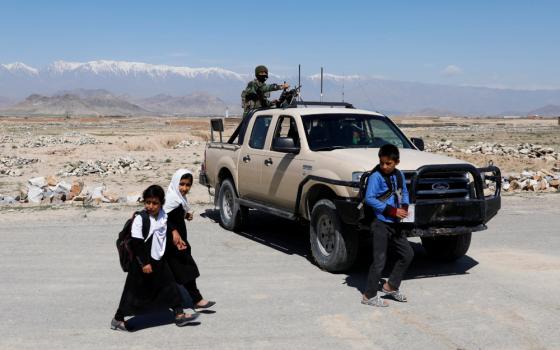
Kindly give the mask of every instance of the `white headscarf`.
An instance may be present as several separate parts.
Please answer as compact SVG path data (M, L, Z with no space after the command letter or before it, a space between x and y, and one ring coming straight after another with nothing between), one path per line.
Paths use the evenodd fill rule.
M189 205L186 196L181 195L179 188L179 184L182 177L186 174L192 174L191 170L185 169L180 169L175 172L169 185L166 194L164 208L163 208L166 213L169 213L181 204L186 212L193 212Z

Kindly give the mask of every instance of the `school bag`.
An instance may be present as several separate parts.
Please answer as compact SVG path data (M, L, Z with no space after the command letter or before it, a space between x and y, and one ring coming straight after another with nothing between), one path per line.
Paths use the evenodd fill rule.
M359 208L364 207L363 213L360 220L365 223L370 223L374 220L375 216L373 209L365 203L365 197L370 176L378 170L386 182L387 188L389 189L375 198L384 202L396 194L396 191L401 190L404 186L402 177L402 173L397 168L396 171L397 189L393 189L393 185L390 180L390 176L386 176L382 173L379 165L378 165L370 171L366 171L361 175L359 185L359 195L360 201Z
M131 233L132 224L134 219L137 215L140 215L142 219L142 234L145 240L148 235L150 226L149 214L144 210L135 212L131 218L127 220L123 228L119 233L116 242L117 249L119 256L119 260L121 267L124 272L128 272L130 268L132 262L134 258L134 254L131 247L131 242L132 238Z

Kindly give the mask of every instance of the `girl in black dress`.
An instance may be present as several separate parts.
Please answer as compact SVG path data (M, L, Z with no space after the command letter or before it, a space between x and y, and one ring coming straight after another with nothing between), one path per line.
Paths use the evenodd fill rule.
M167 243L170 247L170 251L168 259L169 265L175 278L176 283L183 285L190 295L193 301L193 309L205 309L213 306L215 302L204 299L197 287L196 280L200 275L198 268L191 254L191 247L187 239L187 232L185 220L193 220L193 212L188 203L186 196L193 184L193 175L188 169L180 169L174 174L166 194L167 200L164 206L164 210L168 216L168 236L173 237L173 242Z
M111 322L111 329L127 331L125 316L131 316L166 308L174 310L176 326L183 326L197 318L198 314L185 314L182 307L180 294L170 269L165 259L167 242L167 214L162 209L165 199L164 191L160 186L152 185L143 192L144 207L149 217L150 225L147 237L143 238L142 227L142 215L136 215L133 221L131 231L131 248L134 253L134 259L131 263L117 312Z

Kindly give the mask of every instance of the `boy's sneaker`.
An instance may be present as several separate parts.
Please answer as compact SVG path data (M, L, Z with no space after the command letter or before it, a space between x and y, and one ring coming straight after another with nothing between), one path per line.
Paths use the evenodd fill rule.
M369 299L362 298L361 303L365 305L373 306L378 307L388 307L389 305L378 295L376 295L376 296Z
M405 295L401 293L401 291L397 289L398 290L392 291L388 291L383 288L382 287L382 292L387 296L389 296L396 300L396 301L403 302L407 302L407 299Z

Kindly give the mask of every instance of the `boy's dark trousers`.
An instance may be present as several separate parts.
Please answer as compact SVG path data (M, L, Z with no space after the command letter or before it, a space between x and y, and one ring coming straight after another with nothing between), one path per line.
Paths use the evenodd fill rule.
M367 282L365 294L367 298L373 298L381 288L380 283L381 274L385 266L389 249L397 254L398 258L390 274L388 282L392 288L398 289L409 265L413 259L414 253L406 237L396 224L388 223L375 219L370 228L372 236L373 246L373 261L370 267Z

